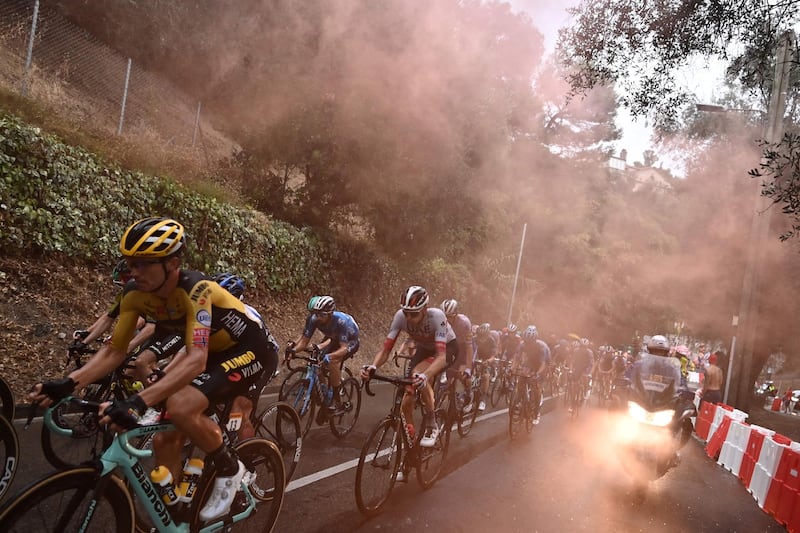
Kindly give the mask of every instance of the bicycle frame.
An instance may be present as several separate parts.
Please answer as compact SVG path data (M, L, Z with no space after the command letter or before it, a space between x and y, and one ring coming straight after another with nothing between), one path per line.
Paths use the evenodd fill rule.
M184 533L190 531L191 524L175 521L138 459L152 458L153 451L139 449L131 444L132 440L155 433L174 430L176 426L171 422L161 422L151 425L141 426L125 432L116 434L112 442L99 459L98 472L101 479L93 494L100 495L112 472L119 468L145 509L149 517L162 533ZM247 501L247 507L241 512L232 516L231 520L234 524L248 517L256 508L256 501L250 491L249 487L245 486L244 491ZM52 431L64 436L72 436L72 430L59 427L52 422L52 416L44 416L45 422ZM212 532L223 528L225 524L223 520L209 524L198 531L202 533ZM76 401L80 404L89 407L91 403L80 400L73 400L68 397L49 408L48 411L65 402ZM88 510L88 514L82 522L89 525L95 505L91 504ZM92 502L99 501L96 495Z

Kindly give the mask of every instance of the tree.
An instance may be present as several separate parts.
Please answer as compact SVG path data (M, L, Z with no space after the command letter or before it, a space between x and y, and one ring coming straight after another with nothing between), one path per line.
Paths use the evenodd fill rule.
M677 2L640 2L633 0L583 0L579 7L569 10L577 19L573 26L561 30L558 42L559 56L570 71L569 81L574 91L580 92L601 85L616 84L623 103L636 115L649 115L657 127L664 131L673 131L678 127L681 110L695 103L692 95L678 81L679 71L695 59L728 61L727 78L735 80L756 99L756 107L766 108L769 97L774 50L783 31L796 26L800 18L800 0L786 0L779 2L722 0L718 1L684 0ZM800 86L795 85L790 98L797 99Z

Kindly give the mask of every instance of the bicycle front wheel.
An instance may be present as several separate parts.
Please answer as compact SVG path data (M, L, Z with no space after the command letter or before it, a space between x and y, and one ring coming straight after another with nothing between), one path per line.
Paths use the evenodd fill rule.
M465 437L468 435L472 428L476 419L480 400L481 400L481 395L479 389L477 390L473 390L472 396L471 409L465 412L463 408L459 410L457 429L460 436Z
M0 499L2 499L12 483L16 472L19 459L19 445L18 436L12 423L4 417L0 415L0 458L3 466L0 481Z
M388 499L395 482L400 465L402 453L402 436L399 432L399 422L392 418L385 418L372 431L363 445L359 458L356 474L355 493L357 506L362 513L369 516L376 514Z
M302 436L305 437L313 423L315 410L316 406L314 400L314 391L310 389L310 383L308 379L300 379L293 384L287 392L287 397L286 402L295 410L299 417L301 422Z
M512 397L508 411L509 415L509 436L512 440L520 434L523 423L524 425L525 409L525 405L524 392L520 384L516 384L515 391Z
M95 469L86 467L59 472L34 483L27 488L18 496L4 505L0 511L0 531L7 533L30 533L34 532L61 533L65 531L82 531L102 533L112 532L129 533L133 532L133 504L131 498L122 481L114 476L107 480L101 495L95 500L95 489L100 479ZM82 527L90 516L88 527Z
M342 438L348 435L354 427L357 421L360 412L361 402L361 391L358 381L354 378L347 378L341 382L341 410L336 412L330 416L329 421L331 431L337 438Z
M293 385L305 377L306 367L293 369L282 381L279 389L278 398L279 401L287 401L289 391Z
M13 393L10 387L6 381L0 378L0 413L7 421L13 421L15 412L15 402Z
M447 413L443 407L435 410L435 420L440 429L437 439L433 447L420 447L418 451L418 462L416 466L418 484L424 489L431 487L437 480L442 470L447 452L449 441L449 432L444 428L447 421Z
M260 437L270 440L277 445L283 457L285 470L286 484L290 481L299 463L302 449L302 434L300 418L294 409L288 404L284 402L277 402L268 406L258 417L256 428L256 434Z
M72 436L65 436L54 433L43 422L40 439L44 456L51 465L59 469L66 469L76 467L98 458L110 444L113 438L110 432L100 427L96 413L79 412L69 401L61 404L51 411L52 421L59 427L72 430Z

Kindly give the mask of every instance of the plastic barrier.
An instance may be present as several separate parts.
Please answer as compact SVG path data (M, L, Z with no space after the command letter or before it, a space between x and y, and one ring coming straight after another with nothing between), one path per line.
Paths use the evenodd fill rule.
M780 397L775 397L772 402L771 409L772 407L772 411L780 411L782 403L782 398Z
M742 460L739 472L739 478L745 487L749 489L755 467L759 457L765 437L771 437L776 432L756 425L751 425L749 437Z
M749 424L732 419L725 439L722 445L717 463L738 477L744 454L746 448L748 443L751 429Z
M761 509L767 510L767 497L784 450L790 447L791 440L784 436L779 434L764 439L757 463L753 473L750 485L748 489L751 493ZM778 501L771 502L772 515Z
M709 458L716 459L719 455L723 444L726 440L732 418L724 415L721 422L709 439L706 445L705 450Z
M710 429L712 423L717 409L716 405L708 402L701 402L699 411L695 427L696 434L704 441L708 440Z
M770 511L773 500L775 500L774 515L777 521L783 525L787 525L792 519L792 515L798 499L798 491L800 491L800 443L793 442L783 453L767 496L767 502L764 509Z

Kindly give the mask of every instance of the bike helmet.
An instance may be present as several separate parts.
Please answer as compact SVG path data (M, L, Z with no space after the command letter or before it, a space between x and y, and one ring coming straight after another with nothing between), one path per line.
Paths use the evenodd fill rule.
M332 313L336 309L335 300L330 296L313 296L309 301L307 307L310 312L315 313Z
M526 327L523 333L523 338L526 340L535 340L538 336L538 330L535 325L530 325Z
M116 265L113 270L111 275L113 283L119 287L123 287L131 278L130 270L125 260L121 259Z
M581 338L580 340L580 344L588 347L590 344L590 340L587 338Z
M517 325L513 323L509 323L507 327L507 330L509 334L514 334L518 331L518 327Z
M488 323L483 323L478 326L477 330L477 334L480 336L484 336L490 333L490 324Z
M443 301L440 308L444 311L445 315L449 317L457 315L458 309L458 302L454 299L448 299Z
M120 243L120 251L124 257L161 258L166 258L181 251L185 243L184 228L181 224L170 218L149 217L138 221L131 225L125 232Z
M427 291L422 286L410 286L402 294L400 302L400 306L403 311L420 311L428 304L429 298Z
M647 349L650 354L662 356L667 356L670 351L670 345L668 340L665 336L661 335L653 335L647 343Z
M681 356L686 357L690 356L690 351L688 347L684 345L680 345L676 348L675 352Z
M237 275L230 273L220 273L213 276L214 281L216 282L234 296L241 300L246 287L245 282Z

